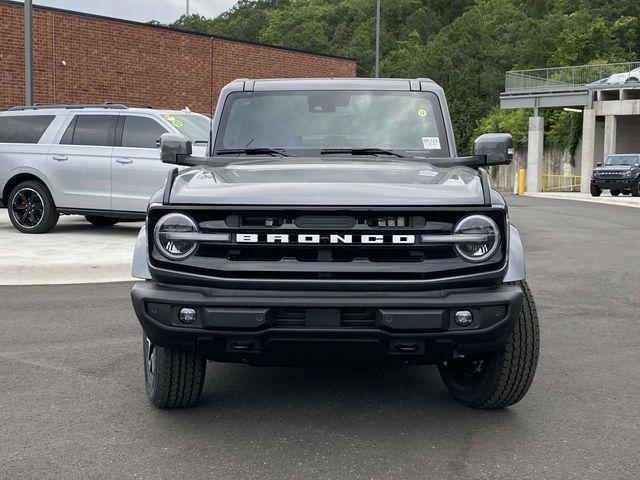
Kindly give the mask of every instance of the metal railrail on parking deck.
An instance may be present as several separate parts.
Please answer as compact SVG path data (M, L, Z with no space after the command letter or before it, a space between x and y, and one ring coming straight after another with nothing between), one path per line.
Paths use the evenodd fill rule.
M640 67L640 61L623 63L573 66L511 71L507 72L505 78L505 93L532 91L543 91L564 90L579 86L601 86L625 84L630 77L636 81L640 79L634 75L628 76L631 71ZM619 82L607 82L608 78L616 74L622 74Z
M580 185L581 177L574 175L559 175L542 173L542 192L557 191L570 191L568 192L580 191Z

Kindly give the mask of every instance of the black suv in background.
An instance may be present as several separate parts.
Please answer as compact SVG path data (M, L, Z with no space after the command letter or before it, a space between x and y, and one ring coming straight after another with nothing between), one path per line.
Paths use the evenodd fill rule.
M640 154L616 154L605 157L604 165L598 164L593 171L590 190L592 196L600 196L603 189L609 189L612 196L617 196L621 194L630 194L635 197L640 196Z

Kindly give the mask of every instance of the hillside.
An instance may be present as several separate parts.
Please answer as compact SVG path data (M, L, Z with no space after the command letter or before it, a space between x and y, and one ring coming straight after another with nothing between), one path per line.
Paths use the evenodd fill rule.
M517 143L525 138L527 113L497 111L498 95L503 87L505 71L513 69L638 60L640 56L640 1L630 0L382 0L381 75L391 77L430 77L442 85L447 93L458 142L463 152L477 133L497 127L513 133ZM372 76L374 70L375 20L375 0L241 0L233 8L216 18L209 19L196 15L180 18L172 26L196 31L350 57L357 59L359 76ZM575 130L567 112L547 112L548 144L569 148L575 143Z

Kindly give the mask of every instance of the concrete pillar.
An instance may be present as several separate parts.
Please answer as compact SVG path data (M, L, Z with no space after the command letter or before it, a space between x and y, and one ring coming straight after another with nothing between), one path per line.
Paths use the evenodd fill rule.
M606 115L605 118L604 145L604 155L616 154L617 127L617 117L613 115Z
M544 142L544 118L540 116L529 117L528 145L527 156L526 179L526 192L540 192L542 188L542 174L543 164Z
M580 191L583 193L590 193L590 182L594 164L595 146L595 139L596 117L595 110L584 108L583 113L582 144L581 159L581 186Z

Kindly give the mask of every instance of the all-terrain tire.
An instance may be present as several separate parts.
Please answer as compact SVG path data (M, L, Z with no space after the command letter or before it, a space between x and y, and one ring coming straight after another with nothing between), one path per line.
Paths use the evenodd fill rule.
M35 180L29 180L20 183L12 189L8 199L7 208L10 220L15 228L23 233L37 234L46 233L52 230L58 222L59 216L53 199L48 189L42 182Z
M630 192L632 196L636 197L640 196L640 179L638 179L635 184L632 185L630 189Z
M104 227L111 226L116 224L120 221L118 218L101 216L89 215L85 215L85 219L93 225L97 227Z
M145 383L147 396L153 405L159 408L182 408L194 406L198 401L203 387L206 370L206 359L192 353L153 345L145 335L143 335L143 348L145 372Z
M522 289L524 296L522 307L513 329L503 348L497 351L475 356L459 358L438 366L441 377L450 394L459 401L471 407L479 409L494 409L508 407L520 401L529 390L535 374L539 353L539 324L534 300L526 282L516 282Z
M590 185L590 190L591 196L597 197L601 195L602 191L599 187L593 184Z

